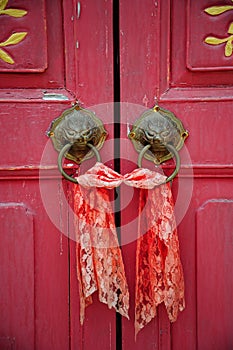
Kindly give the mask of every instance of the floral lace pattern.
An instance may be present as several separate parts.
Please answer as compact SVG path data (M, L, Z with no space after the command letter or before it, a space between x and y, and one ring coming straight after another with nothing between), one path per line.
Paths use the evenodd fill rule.
M108 305L109 309L113 308L122 315L128 318L129 300L129 294L125 274L121 251L119 247L111 205L109 197L108 188L113 188L112 179L115 185L115 172L105 166L103 170L103 164L99 163L84 175L77 178L80 184L74 185L74 202L75 222L75 229L77 237L76 251L77 269L77 275L79 283L80 295L80 318L81 324L83 324L85 313L85 307L92 303L92 294L98 290L98 296L100 301ZM103 183L106 188L93 186L103 186Z
M164 184L166 177L159 173L141 168L123 176L114 171L101 163L96 164L83 175L77 177L78 185L74 185L74 198L75 226L77 238L76 252L77 260L77 273L80 289L80 319L82 324L84 320L85 307L92 302L92 294L98 290L99 300L128 318L129 300L129 295L121 252L119 247L109 195L108 189L118 186L123 182L130 186L140 188L138 236L136 258L136 285L135 308L135 335L156 316L156 307L164 301L170 322L175 322L179 311L183 310L185 305L184 298L184 284L182 267L179 255L179 245L174 214L172 195L169 184Z
M156 308L163 301L166 307L169 319L172 322L176 321L179 311L183 310L185 306L184 295L184 285L183 272L179 252L179 244L173 208L173 203L172 196L169 184L163 184L151 190L141 189L139 203L139 221L138 236L136 258L136 284L135 307L135 335L156 316Z

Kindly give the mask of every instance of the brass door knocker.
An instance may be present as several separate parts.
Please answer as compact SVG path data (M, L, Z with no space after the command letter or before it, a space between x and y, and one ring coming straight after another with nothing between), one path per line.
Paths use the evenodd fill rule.
M48 134L52 141L55 149L59 152L58 161L58 168L62 175L68 180L77 184L77 180L67 174L62 167L62 160L64 156L78 164L94 155L99 163L101 160L98 150L102 147L107 135L106 131L101 120L96 117L94 113L77 105L63 112L61 116L55 119L52 123L49 129ZM133 126L128 136L132 141L136 150L139 154L138 159L138 167L142 167L142 161L143 157L157 164L160 164L169 159L175 157L176 163L176 167L172 174L166 179L166 183L170 181L178 174L180 166L180 159L178 151L182 148L185 140L188 136L188 131L184 129L181 121L171 112L156 105L155 107L143 113Z
M58 168L65 178L77 184L73 188L74 227L76 236L77 277L83 293L80 293L80 320L83 325L85 314L85 307L89 305L93 294L97 291L100 301L108 305L109 309L113 308L123 316L128 318L129 304L129 292L121 250L119 244L110 194L107 190L118 187L122 183L139 189L138 220L136 259L135 308L135 338L139 331L156 316L158 305L164 301L170 322L176 321L179 312L185 308L183 271L179 254L179 245L174 213L174 206L172 198L171 187L167 182L172 180L178 173L180 165L179 151L183 145L188 133L174 114L157 106L147 111L136 121L129 135L138 153L138 168L127 174L121 175L102 163L98 151L102 146L107 134L102 123L93 113L75 105L53 121L48 134L52 139L55 149L59 152L58 159ZM89 158L95 154L98 162L84 174L74 178L65 173L62 167L62 160L64 156L79 164L85 159ZM143 156L158 165L174 156L176 160L176 168L171 176L167 177L159 172L141 168ZM109 267L109 272L106 268L106 260ZM85 260L89 261L88 267Z
M64 156L78 164L79 164L85 160L91 158L94 154L99 163L101 160L98 150L102 147L107 135L106 131L101 120L95 116L93 112L83 108L76 104L75 106L63 112L61 116L52 121L51 125L47 134L51 139L55 149L59 152L58 159L58 168L62 175L68 180L72 182L77 183L75 179L67 174L63 169L62 164L62 160Z
M156 105L155 107L143 113L133 126L128 136L131 139L136 150L139 154L138 159L138 166L141 167L143 157L157 164L160 164L169 159L175 157L176 161L176 167L174 171L166 180L167 183L172 180L178 173L180 166L180 158L178 152L182 147L186 138L188 137L188 131L185 130L180 120L171 112Z

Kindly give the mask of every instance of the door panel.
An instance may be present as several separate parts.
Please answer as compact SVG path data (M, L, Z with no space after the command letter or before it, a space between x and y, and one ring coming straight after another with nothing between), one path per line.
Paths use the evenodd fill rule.
M74 17L73 38L74 42L78 44L78 48L75 54L74 59L76 79L75 88L77 99L86 107L90 108L103 122L108 133L108 137L100 153L103 162L108 162L109 166L113 168L114 164L113 144L114 130L113 117L114 107L112 103L114 94L113 79L113 42L112 13L112 1L96 1L88 0L84 2L80 2L80 15ZM114 310L108 310L107 306L99 302L95 296L93 303L86 309L84 326L80 327L78 284L76 270L75 242L70 240L70 304L71 338L71 349L114 349L116 341L116 318ZM82 172L93 165L94 159L84 163L81 168ZM73 6L77 8L76 1Z
M232 300L230 291L233 285L232 276L232 246L233 238L232 225L233 201L231 201L219 198L219 199L210 200L203 204L198 210L196 214L197 224L196 234L197 238L197 328L198 348L203 349L213 348L220 349L230 349L233 343L232 328ZM205 254L207 249L210 254Z
M133 323L123 319L122 324L123 349L149 347L156 349L212 349L215 341L219 349L232 347L231 333L227 327L214 332L221 324L221 320L226 323L232 313L232 305L226 310L223 306L230 296L232 281L227 276L229 272L228 268L229 252L223 243L231 240L232 232L229 215L232 216L232 207L226 204L221 215L215 215L212 208L210 212L201 210L206 202L231 203L232 197L232 143L231 139L232 129L232 117L230 111L232 107L232 57L224 56L224 45L208 45L204 39L213 34L227 36L227 29L231 23L232 11L226 11L222 15L212 16L205 12L206 8L216 5L229 5L228 1L206 1L204 5L202 1L158 1L132 2L121 0L120 5L120 38L121 86L121 101L142 105L146 108L151 107L156 103L163 107L172 111L183 123L190 135L185 143L191 159L185 158L182 149L181 154L182 167L180 175L174 181L172 187L174 194L180 192L180 187L184 187L186 192L191 191L192 197L187 212L178 227L182 263L184 267L186 307L174 324L170 324L163 307L158 307L158 317L139 333L136 344L134 340ZM134 317L135 260L136 246L134 242L123 247L126 271L131 291L131 321ZM139 108L129 109L121 114L122 127L121 134L124 140L127 136L127 131L142 112ZM132 145L120 149L122 160L126 155L131 162L122 161L121 168L122 174L131 171L136 165L137 155ZM138 226L131 221L130 211L137 205L135 200L122 215L122 221L126 220L134 232ZM218 275L221 271L223 280L228 279L228 291L224 288L224 297L220 296ZM209 323L210 313L214 311L207 306L218 304L222 314ZM211 271L216 273L209 284L205 277ZM216 253L219 257L219 264L212 265ZM125 189L121 200L132 194ZM123 226L122 231L123 240L127 233ZM175 207L183 206L178 201ZM193 177L189 171L193 167ZM213 223L215 216L218 224ZM203 289L208 286L208 293ZM169 171L171 163L166 166ZM145 161L145 166L151 166ZM209 303L205 305L207 297Z
M2 147L0 170L1 265L0 334L0 349L121 349L148 349L213 349L230 349L233 345L231 324L232 304L230 300L233 281L231 277L232 209L232 69L232 57L229 46L226 57L226 41L218 45L205 43L207 36L226 38L232 21L232 8L227 0L186 1L119 0L119 18L115 1L48 1L8 0L0 13L1 44L14 33L27 33L23 39L10 45L1 45L1 57L12 57L14 64L0 58L0 132ZM122 174L132 171L137 165L137 154L127 136L130 127L144 110L153 106L156 102L175 113L190 133L185 149L180 152L182 165L180 174L173 183L172 190L177 201L176 205L181 258L184 267L186 307L174 324L170 324L164 306L159 306L157 317L139 333L135 343L134 330L134 305L137 217L138 192L122 184L120 192L121 208L121 238L123 258L130 291L130 321L119 317L96 299L87 309L84 326L80 327L78 284L76 276L75 242L71 239L73 223L69 210L72 186L60 177L57 168L57 155L45 134L51 121L72 105L77 99L82 106L92 109L103 122L108 132L108 137L101 152L103 162L114 168L114 156L120 153ZM113 123L119 120L118 109L112 104L119 91L120 85L120 142L114 142L114 135L119 136L118 126ZM179 193L182 189L189 208L181 220ZM216 15L206 12L212 6L228 6L228 10ZM3 12L12 8L21 11L21 16L15 17ZM119 19L119 48L114 27ZM164 168L166 173L175 165L169 161ZM85 162L81 169L89 167L92 161ZM150 162L143 161L146 167L151 167ZM49 201L44 201L42 191Z
M1 349L51 349L92 348L104 328L106 335L98 346L102 348L115 347L115 315L96 302L90 310L85 327L81 328L79 321L78 289L76 277L74 249L76 244L61 232L71 226L71 220L68 216L67 202L62 199L62 179L57 169L57 155L46 136L46 132L52 120L57 117L77 100L86 107L99 103L111 102L113 98L112 67L112 3L87 1L81 5L81 13L77 12L77 1L16 1L0 2L8 9L17 9L24 12L23 17L14 17L0 11L1 42L7 39L11 33L27 32L25 40L3 48L15 61L11 64L0 59L0 102L1 106L0 131L3 150L0 163L1 241L1 254L0 345ZM103 118L106 123L112 124L112 109L105 108ZM48 208L41 196L42 189L46 189ZM58 226L51 220L50 211L57 217ZM105 152L111 155L112 149L110 145ZM112 139L112 130L110 126L109 134ZM66 187L64 193L70 193ZM92 317L93 311L96 317Z
M12 9L25 12L16 17L1 12L0 19L1 44L12 36L13 33L16 37L20 33L26 33L21 42L15 39L11 44L2 46L1 49L10 56L13 62L9 63L4 59L0 59L0 68L1 74L0 89L33 88L42 88L46 89L53 88L62 88L64 85L64 49L62 35L62 4L58 1L34 0L29 2L9 0L4 2L6 3L4 10L8 11ZM13 91L8 91L11 96Z
M1 318L5 320L1 325L2 331L6 338L16 344L19 348L32 349L34 345L34 338L35 334L34 321L35 316L34 311L34 244L33 217L27 207L22 203L2 203L0 206L1 243L0 261L2 286L0 298L2 303L1 312ZM24 303L27 299L27 305ZM11 249L8 249L9 245ZM1 341L0 346L2 348Z

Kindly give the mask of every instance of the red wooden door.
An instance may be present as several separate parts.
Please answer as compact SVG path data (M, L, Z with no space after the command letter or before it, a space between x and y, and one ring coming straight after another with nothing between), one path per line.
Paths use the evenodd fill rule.
M159 307L158 317L140 332L135 344L133 324L123 319L122 328L122 349L197 349L202 350L219 349L231 349L233 345L232 313L233 305L231 298L233 285L232 262L232 240L233 236L232 223L233 212L232 179L232 101L233 63L231 30L233 19L232 1L217 1L213 0L199 1L134 1L120 0L120 49L121 83L121 101L152 107L156 102L161 106L174 112L182 121L190 133L186 145L190 158L185 150L181 150L182 168L180 173L173 184L173 191L177 198L176 206L181 254L184 270L186 307L174 324L170 323L163 307ZM131 319L133 319L133 301L135 277L135 242L123 247L127 276L130 284L131 306ZM140 114L134 116L134 110L128 106L122 113L122 137L126 137L128 124L132 124ZM120 155L135 160L137 156L131 144L127 142ZM122 173L132 170L133 165L128 162L122 162ZM180 211L182 206L186 212L183 219ZM122 234L127 236L127 229L122 228ZM184 190L182 197L178 199L179 193ZM217 39L207 39L213 36ZM185 209L185 203L190 206Z
M46 131L51 121L72 105L77 99L86 106L113 101L112 38L112 3L103 1L84 1L80 10L78 1L42 0L24 1L0 1L0 111L1 139L0 184L1 188L0 207L0 349L41 349L66 349L73 348L74 332L79 344L75 348L81 348L81 343L87 340L86 347L90 349L98 334L98 328L85 330L83 335L79 323L73 325L71 320L73 313L78 313L77 293L78 289L77 284L70 286L71 274L75 273L75 262L72 255L74 243L67 238L68 223L66 202L63 197L61 176L57 170L57 155L46 135ZM115 315L110 314L103 308L97 308L95 315L98 325L98 315L103 312L108 327L106 331L107 335L102 341L103 349L115 343ZM111 107L102 118L111 123L112 112ZM52 221L52 214L57 218L57 222ZM46 189L47 197L42 195ZM108 130L110 139L112 130ZM111 154L111 146L107 151Z
M233 286L232 269L232 131L231 111L232 107L232 66L231 42L232 4L229 0L183 1L126 1L58 1L18 1L0 1L0 94L1 112L0 116L2 148L0 167L1 190L0 207L0 268L1 272L0 311L0 349L194 349L229 349L233 348L232 315L233 308L231 292ZM139 333L135 343L134 336L135 242L130 233L136 232L137 200L133 190L122 186L115 206L121 205L121 217L116 212L116 219L120 229L123 257L130 290L130 321L123 319L96 300L87 310L84 327L80 327L79 316L78 284L76 278L75 243L72 239L72 225L67 197L71 186L60 179L56 163L57 155L45 134L51 121L72 105L76 100L93 110L104 122L109 135L101 152L103 161L123 174L135 168L137 155L127 136L130 127L143 111L157 103L174 112L191 133L181 154L182 167L180 174L173 184L182 261L184 267L186 308L179 316L177 322L171 325L163 307L159 307L157 317ZM113 161L120 155L121 162ZM112 103L121 100L120 106ZM205 10L213 6L219 6L211 10Z

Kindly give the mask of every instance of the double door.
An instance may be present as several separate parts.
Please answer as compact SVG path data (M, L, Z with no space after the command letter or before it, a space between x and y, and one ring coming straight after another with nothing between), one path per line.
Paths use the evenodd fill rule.
M169 1L85 0L81 1L9 0L0 2L0 98L1 110L0 117L2 148L0 166L0 218L1 222L0 249L1 288L0 293L0 349L7 349L147 349L229 349L233 348L232 315L233 260L232 247L233 235L232 156L233 56L231 48L232 40L233 6L226 0L187 1L181 0ZM180 172L172 187L178 224L181 258L184 270L186 307L174 325L170 323L163 306L158 307L158 316L138 334L136 343L134 337L134 305L136 242L127 238L130 232L136 232L137 207L133 190L124 188L116 195L116 221L121 238L124 263L130 291L130 320L123 319L96 300L88 307L84 326L80 326L79 313L78 283L76 278L75 243L69 236L72 224L69 215L67 199L70 195L70 185L60 178L56 164L57 154L45 134L51 121L76 102L94 111L104 123L109 135L101 151L102 161L123 174L136 168L137 155L127 135L131 126L144 110L157 104L175 113L190 133L185 148L180 152L182 165Z

